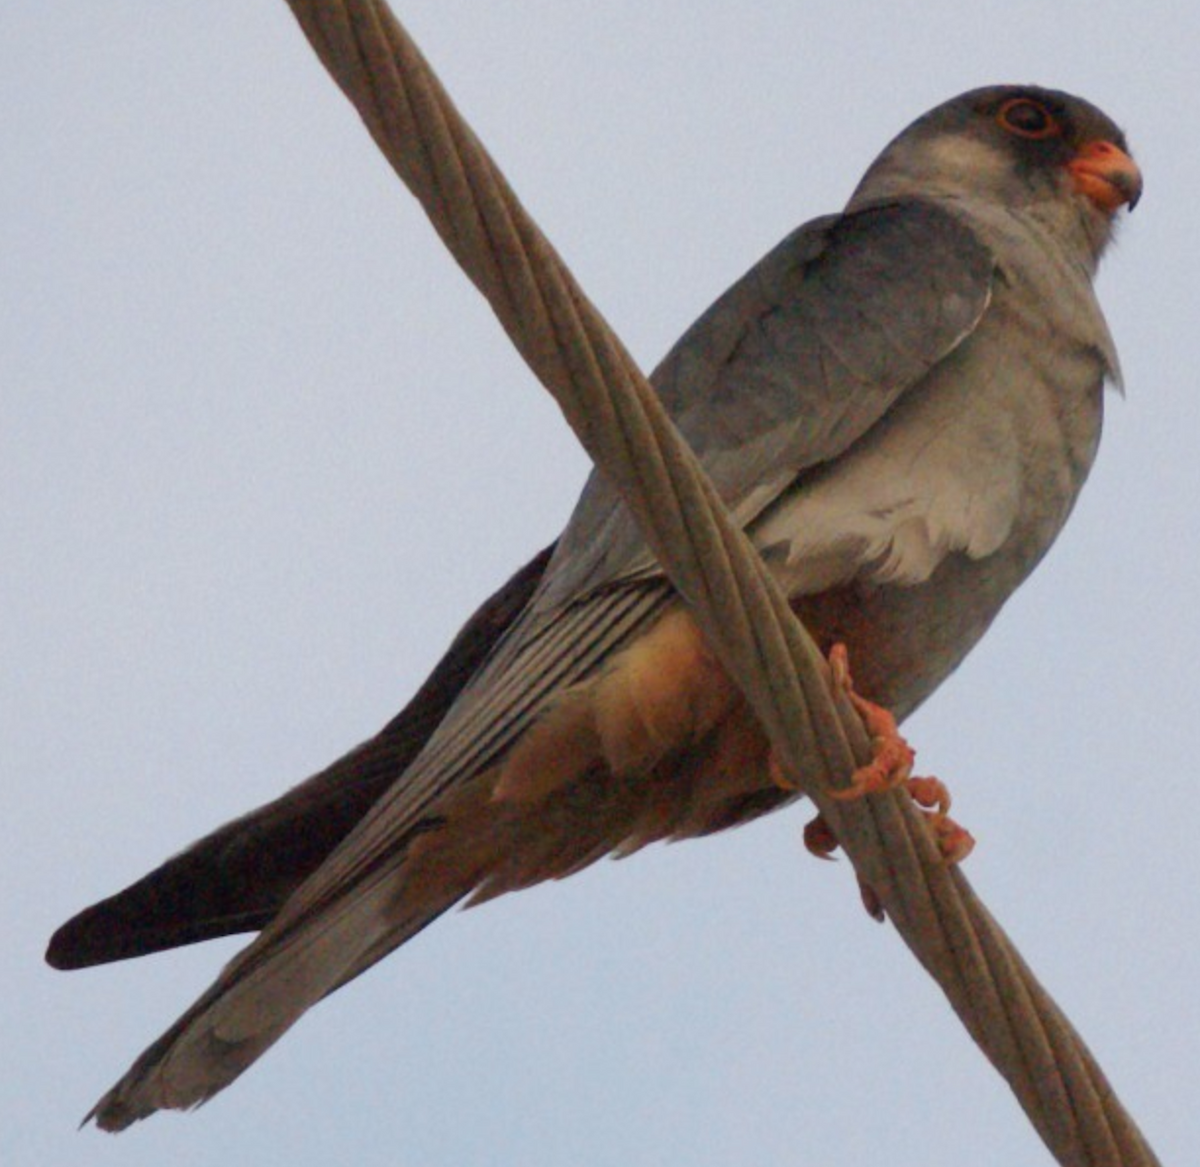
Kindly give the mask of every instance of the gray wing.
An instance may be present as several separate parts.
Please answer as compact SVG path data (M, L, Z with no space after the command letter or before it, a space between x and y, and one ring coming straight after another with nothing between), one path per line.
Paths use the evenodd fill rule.
M652 383L740 525L747 526L802 472L837 457L879 420L906 388L915 384L974 330L990 299L995 258L968 226L937 205L910 200L880 204L852 214L815 220L791 234L713 304L683 336L652 375ZM655 566L627 508L604 477L594 472L563 535L543 583L540 606L549 608L620 578L649 571Z
M589 484L535 597L462 691L421 752L353 831L283 905L261 935L228 965L218 980L99 1103L94 1114L102 1125L119 1128L159 1107L195 1105L229 1083L314 1003L389 952L474 888L470 871L461 887L452 879L410 909L401 909L408 855L422 834L444 826L443 810L506 751L554 696L602 668L673 600L671 589L650 559L625 507L598 475ZM740 523L750 522L802 472L838 456L879 421L894 402L971 333L990 301L994 257L968 229L943 210L914 201L884 205L814 223L793 234L725 294L682 339L655 374L657 388ZM592 839L570 839L574 854L592 856ZM586 814L572 819L572 832L594 830Z
M120 892L88 908L61 926L52 937L45 959L55 968L73 969L146 954L233 933L266 928L298 886L321 865L421 751L443 717L514 619L528 604L554 547L548 547L531 560L474 613L416 694L379 733L284 795L219 828Z
M900 396L971 335L989 304L996 260L967 227L939 207L914 200L882 204L851 215L820 219L792 234L719 299L683 337L653 375L656 386L738 521L747 525L803 473L839 456L876 424ZM375 807L344 874L348 879L367 853L377 863L450 793L499 759L556 693L590 676L653 620L673 594L620 498L601 475L593 474L529 606L464 690L415 763ZM338 853L326 875L346 860Z
M653 375L656 386L737 519L747 525L803 473L837 457L869 431L901 396L971 335L989 304L996 259L967 227L938 206L910 200L816 221L792 234L719 299L683 337ZM618 494L595 473L557 546L534 599L463 691L416 761L374 807L359 833L334 855L309 887L281 915L289 918L300 903L322 904L325 892L352 884L357 870L387 862L392 849L448 797L498 760L554 696L600 669L654 619L673 595Z

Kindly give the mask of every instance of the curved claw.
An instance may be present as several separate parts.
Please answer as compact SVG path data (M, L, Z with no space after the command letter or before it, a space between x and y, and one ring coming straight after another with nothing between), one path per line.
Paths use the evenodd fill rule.
M975 840L971 833L944 814L934 814L929 817L929 824L945 863L949 866L953 866L965 860L975 847Z
M915 752L899 732L894 716L887 710L863 698L854 690L847 649L839 643L832 647L828 657L834 686L840 688L862 719L871 738L872 760L855 771L846 787L830 792L831 797L840 801L849 801L870 794L903 787L922 810L945 864L954 865L964 860L974 848L975 840L969 832L948 816L952 798L945 784L935 777L912 777ZM827 822L819 815L804 828L804 843L810 853L821 859L830 859L839 844ZM874 918L883 919L883 908L874 890L859 881L864 905ZM771 775L781 785L788 785L776 766Z
M855 771L848 786L830 793L834 799L846 801L899 787L910 779L915 753L900 733L894 716L886 709L864 698L855 691L850 671L848 653L844 644L836 643L831 649L828 657L834 686L840 688L862 719L871 739L873 759Z
M907 789L914 802L923 809L935 811L937 815L943 818L948 814L951 806L951 796L945 784L935 777L913 777L908 780Z
M828 823L822 815L818 814L805 825L803 832L803 839L806 849L816 858L828 861L834 861L833 853L839 846L838 841Z

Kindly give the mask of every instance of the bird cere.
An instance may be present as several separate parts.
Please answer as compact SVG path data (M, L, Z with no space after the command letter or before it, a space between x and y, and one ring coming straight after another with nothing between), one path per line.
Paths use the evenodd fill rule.
M651 380L736 520L747 531L808 630L861 700L904 719L955 669L1060 532L1097 453L1105 383L1119 379L1118 359L1091 282L1120 210L1138 202L1142 180L1116 124L1089 103L1058 91L1009 86L975 90L938 106L900 133L869 167L843 212L801 226L720 297L680 339ZM344 985L460 901L481 902L661 840L697 837L747 822L799 797L777 774L764 733L652 556L616 490L594 473L563 534L502 587L471 619L412 702L376 736L277 800L217 830L133 885L68 921L51 939L48 961L73 969L248 930L260 933L99 1102L88 1117L116 1131L160 1109L196 1106L228 1085L322 997ZM857 779L858 797L907 777L903 756Z

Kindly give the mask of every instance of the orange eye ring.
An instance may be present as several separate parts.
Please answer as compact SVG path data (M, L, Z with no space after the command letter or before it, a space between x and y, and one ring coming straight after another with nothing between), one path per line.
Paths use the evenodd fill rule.
M1008 132L1028 140L1045 140L1061 135L1062 129L1058 121L1045 105L1029 97L1016 97L1003 102L996 116L1000 126Z

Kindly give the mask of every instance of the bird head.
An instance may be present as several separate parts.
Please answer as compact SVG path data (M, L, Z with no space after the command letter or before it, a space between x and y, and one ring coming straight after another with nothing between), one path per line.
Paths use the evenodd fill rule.
M1062 92L1038 87L1007 85L974 90L943 103L914 122L889 144L865 174L848 207L852 210L867 203L895 197L934 197L984 202L1033 216L1059 237L1080 238L1093 264L1110 240L1117 212L1123 207L1134 208L1142 192L1142 176L1129 153L1124 134L1108 116L1087 101Z

